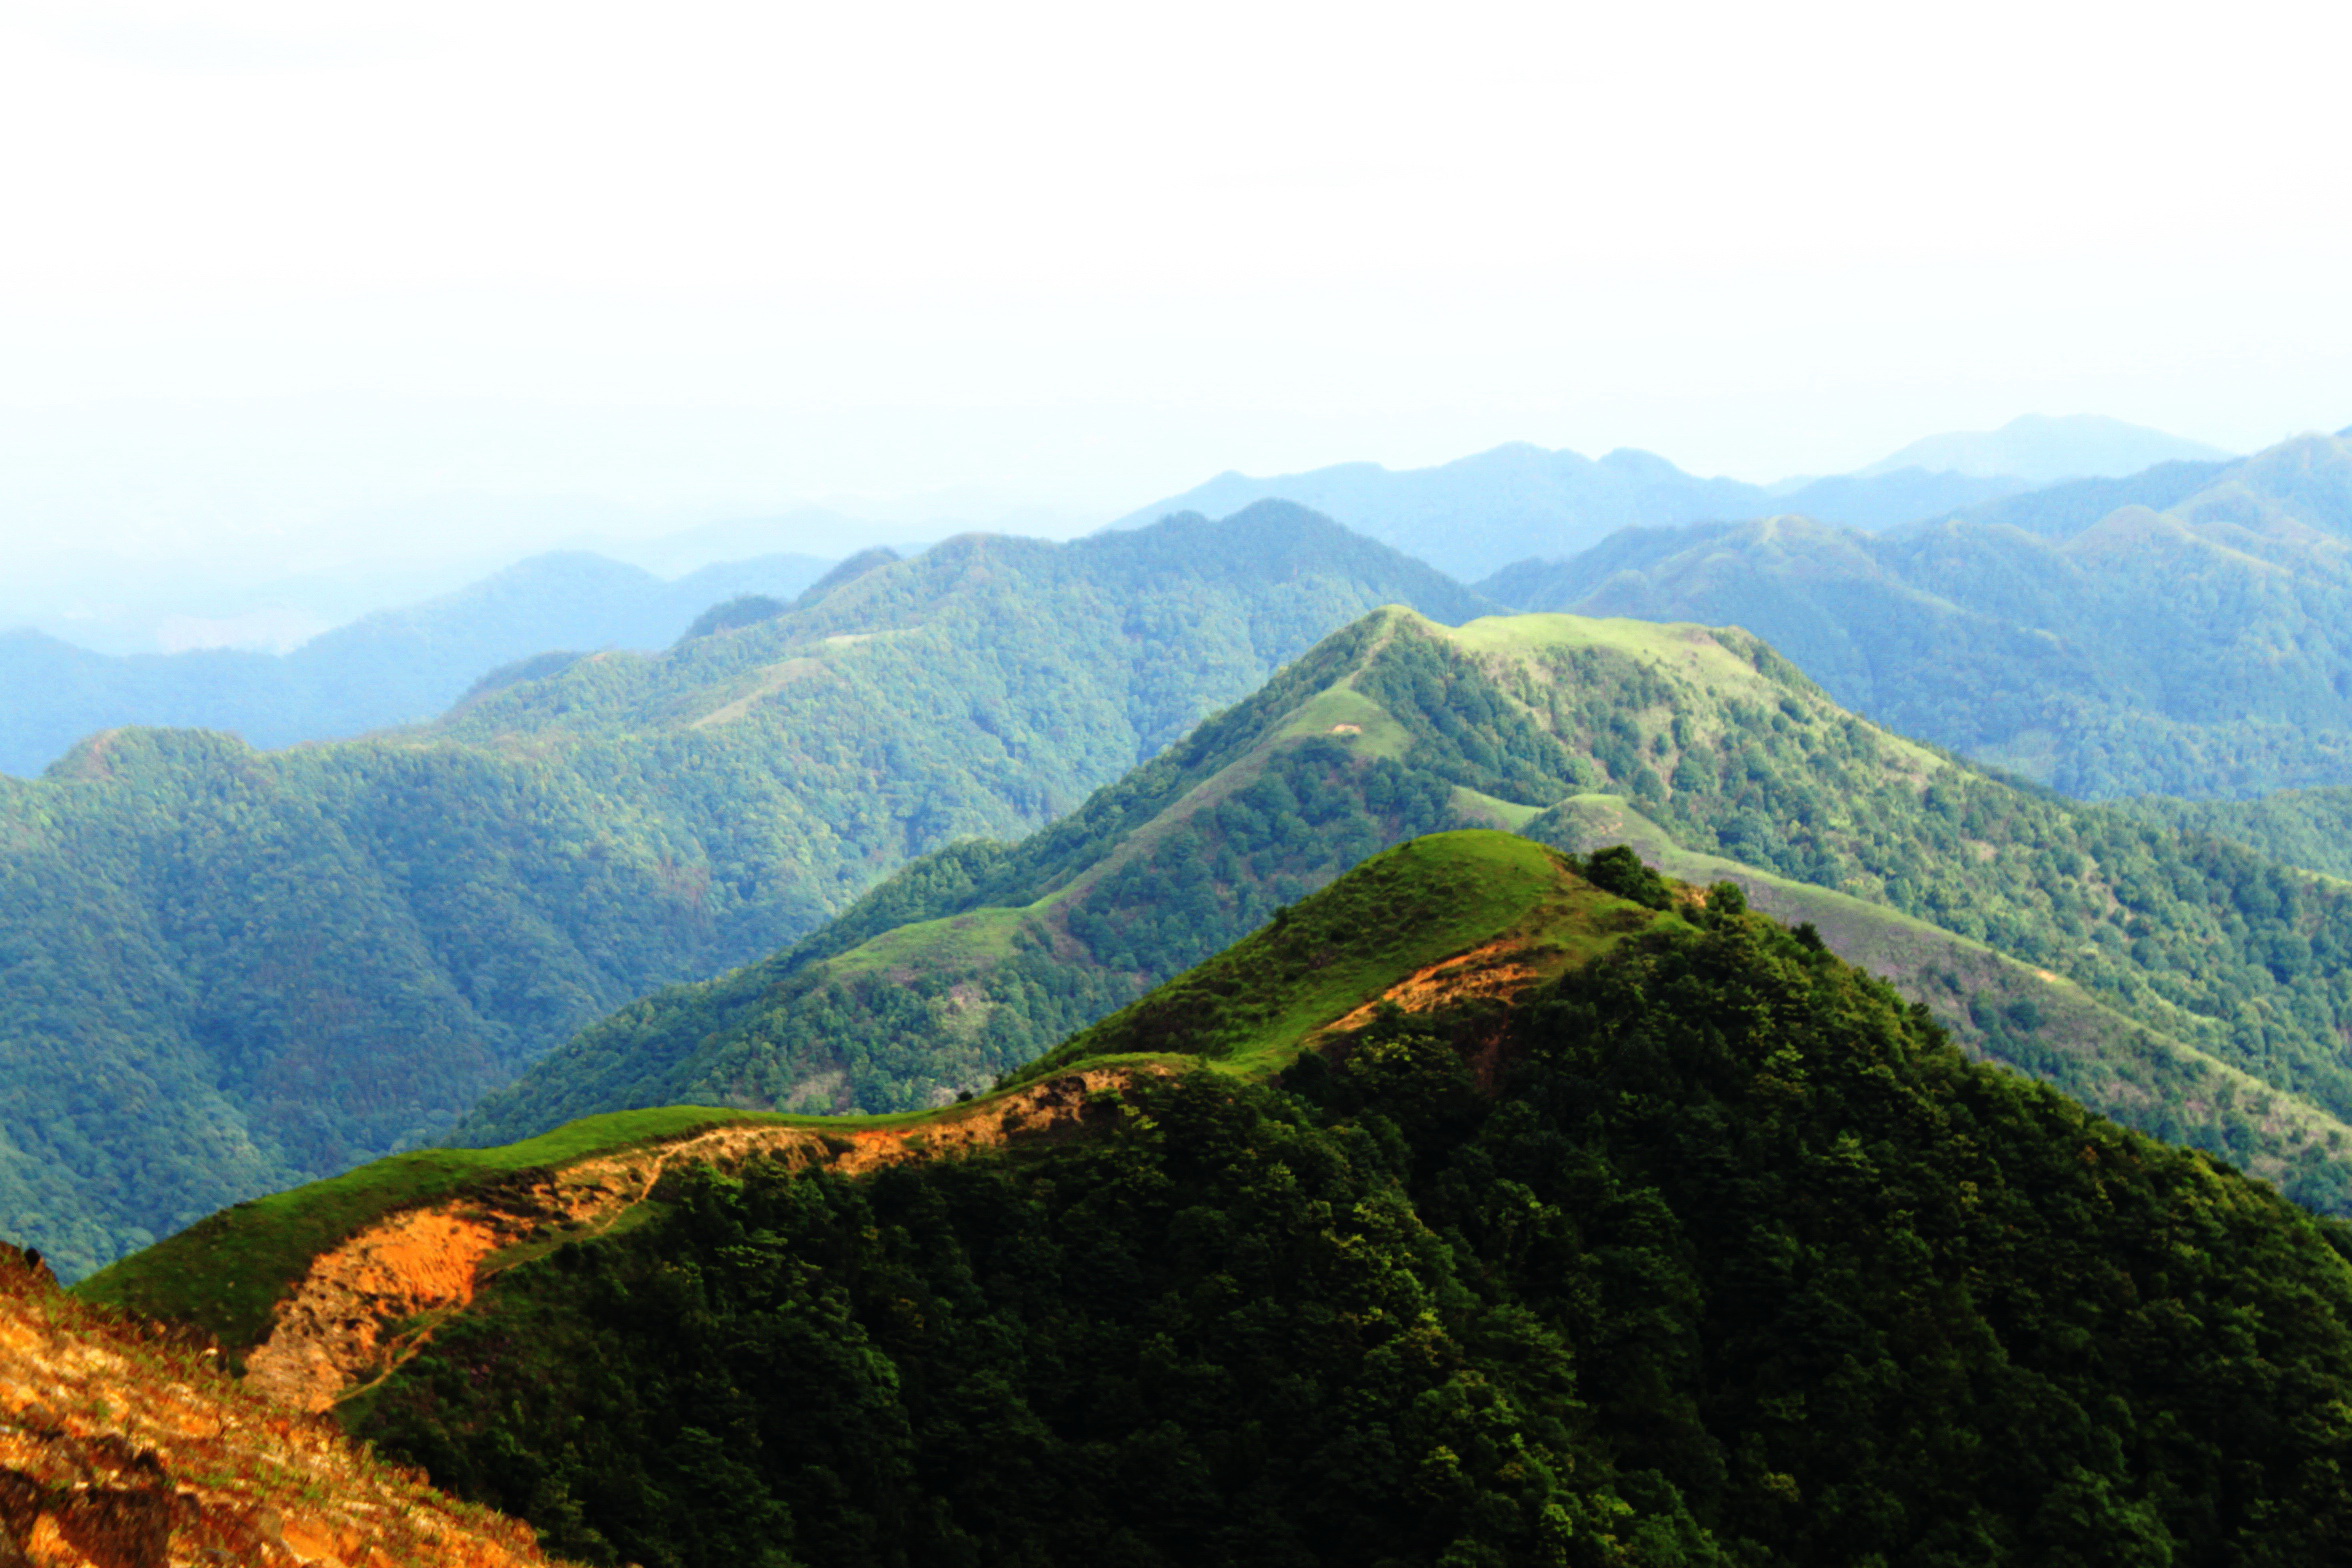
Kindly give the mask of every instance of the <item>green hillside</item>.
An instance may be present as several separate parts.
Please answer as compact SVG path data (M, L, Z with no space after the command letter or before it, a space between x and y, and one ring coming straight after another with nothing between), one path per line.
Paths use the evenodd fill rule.
M970 844L915 863L800 945L717 981L651 996L583 1033L484 1104L462 1129L467 1141L507 1141L592 1112L683 1102L820 1111L901 1112L984 1086L1245 932L1386 843L1457 824L1512 827L1584 850L1601 845L1576 801L1604 793L1626 808L1610 831L1658 858L1695 854L1693 876L1779 890L1850 959L1886 969L1978 1051L2046 1075L2124 1122L2221 1152L2324 1208L2352 1205L2352 1082L2340 1041L2352 1008L2352 891L2275 865L2232 843L2068 801L1976 772L1846 714L1767 647L1741 632L1552 616L1485 619L1451 631L1393 611L1334 636L1260 692L1064 820L1018 845Z
M2164 797L2144 797L2117 803L2131 813L2164 824L2237 842L2271 859L2352 881L2352 786L2289 790L2245 800L2195 801Z
M2128 480L2079 481L1874 535L1801 516L1625 532L1570 560L1518 563L1481 584L1492 597L1525 609L1740 625L1764 637L1846 705L1879 722L2077 796L2239 797L2352 777L2352 438L2310 434L2229 465L2166 464Z
M667 652L538 661L502 672L433 726L272 754L208 732L125 730L92 737L37 781L0 780L0 1227L78 1275L225 1205L436 1137L483 1094L581 1026L664 984L719 972L799 938L907 859L974 835L1015 836L1061 815L1340 626L1387 602L1412 603L1441 618L1474 615L1480 601L1432 571L1298 509L1275 505L1217 524L1196 517L1062 545L973 535L910 559L849 562L783 613L688 639Z
M640 1221L506 1267L412 1359L341 1412L356 1431L460 1493L530 1518L554 1550L587 1563L864 1565L879 1562L1430 1564L2309 1563L2352 1551L2344 1411L2352 1402L2352 1272L2320 1223L2222 1166L2107 1123L2042 1085L1962 1059L1920 1010L1720 887L1668 914L1586 889L1534 847L1464 833L1380 857L1239 948L1184 976L1100 1039L1154 1050L1087 1136L849 1174L765 1164L674 1172ZM1416 1010L1356 1009L1306 1055L1279 1044L1303 1021L1377 999L1419 954L1395 945L1434 915L1449 937L1589 949L1515 995L1425 996Z

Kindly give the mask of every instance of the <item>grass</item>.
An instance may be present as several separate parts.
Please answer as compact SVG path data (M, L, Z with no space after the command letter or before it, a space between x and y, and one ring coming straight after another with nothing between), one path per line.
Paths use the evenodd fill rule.
M1592 888L1574 875L1558 853L1528 839L1485 829L1427 836L1390 849L1290 909L1274 923L1049 1052L1024 1078L1107 1057L1174 1055L1202 1059L1228 1071L1253 1075L1285 1066L1310 1035L1432 964L1501 937L1522 938L1543 968L1561 969L1664 917Z
M840 975L909 967L987 963L1012 957L1018 935L1030 913L1024 909L989 907L891 929L826 961L833 972Z

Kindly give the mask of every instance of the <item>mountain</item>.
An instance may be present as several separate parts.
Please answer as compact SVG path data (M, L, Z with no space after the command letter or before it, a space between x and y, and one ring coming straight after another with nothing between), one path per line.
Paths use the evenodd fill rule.
M671 1112L669 1126L592 1124L425 1190L412 1157L226 1215L91 1282L87 1293L196 1307L260 1256L297 1259L247 1383L287 1391L459 1493L528 1517L553 1551L594 1563L1160 1562L1778 1564L1947 1561L2209 1565L2337 1561L2352 1545L2342 1414L2352 1396L2352 1239L2217 1163L2107 1123L2047 1088L1962 1058L1918 1009L1718 886L1675 887L1622 851L1579 863L1518 837L1470 831L1393 848L1066 1046L1041 1071L971 1102L885 1124Z
M908 858L976 834L1016 835L1060 815L1337 628L1385 602L1466 619L1485 603L1435 572L1298 509L1268 504L1217 524L1196 517L1066 545L974 535L900 562L883 551L852 559L788 608L739 606L668 651L544 659L501 673L431 726L269 753L207 731L127 729L93 736L36 781L0 780L0 1232L26 1237L75 1276L223 1205L438 1136L484 1093L584 1025L658 986L738 966L804 934Z
M238 734L256 746L277 747L431 719L457 699L484 670L554 648L662 647L675 639L696 613L721 600L748 593L796 596L833 564L797 555L768 556L714 566L666 583L645 571L584 551L535 556L459 591L406 608L370 614L280 655L224 649L120 656L94 653L30 629L0 634L0 771L33 775L93 731L129 725L218 729Z
M1218 516L1264 498L1283 498L1331 516L1349 527L1469 581L1530 555L1556 556L1586 549L1620 528L1757 516L1793 508L1869 529L1949 513L2025 487L2023 482L1914 472L1810 481L1787 496L1735 480L1696 478L1650 453L1620 448L1599 460L1517 442L1433 468L1397 472L1372 463L1350 463L1303 473L1261 479L1232 472L1115 522L1112 529L1140 526L1186 509Z
M0 1562L97 1568L160 1568L180 1564L436 1564L454 1568L516 1568L545 1563L528 1527L433 1493L404 1467L378 1459L330 1429L291 1422L225 1381L208 1348L149 1323L131 1323L63 1297L39 1256L0 1242L0 1346L7 1347L0 1396Z
M1945 433L1917 440L1880 462L1856 471L1856 478L1874 478L1907 469L1984 478L2007 477L2038 486L2088 477L2124 477L2164 463L2226 460L2232 455L2215 447L2109 417L2086 414L2059 416L2028 414L1993 431Z
M2175 463L2129 480L2072 485L1873 536L1790 515L1751 523L1628 531L1567 562L1523 562L1485 581L1481 591L1520 608L1741 624L1767 638L1842 702L1883 723L2076 795L2243 796L2352 778L2352 442L2311 434L2215 470Z
M1985 775L1847 714L1759 639L1737 630L1544 616L1482 619L1453 630L1389 609L1331 637L1250 698L1019 845L965 843L912 863L802 942L732 974L647 997L583 1032L487 1100L460 1128L461 1141L503 1143L587 1114L686 1103L842 1113L904 1113L980 1090L1391 842L1451 826L1506 826L1579 851L1624 841L1692 875L1741 883L1763 906L1813 924L1844 955L1884 970L1976 1052L2035 1071L2131 1125L2223 1152L2318 1207L2352 1209L2352 1077L2341 1044L2352 1010L2352 888L2283 869L2233 844L2065 800Z

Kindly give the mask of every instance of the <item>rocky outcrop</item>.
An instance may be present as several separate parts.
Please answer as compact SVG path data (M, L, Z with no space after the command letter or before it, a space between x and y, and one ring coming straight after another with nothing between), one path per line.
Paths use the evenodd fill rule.
M439 1496L412 1472L368 1458L329 1423L278 1410L213 1369L218 1356L192 1340L106 1316L63 1295L37 1257L0 1244L0 1568L175 1568L227 1564L283 1568L516 1568L545 1562L527 1526Z
M600 1233L650 1196L664 1173L684 1163L732 1167L760 1158L858 1173L907 1160L957 1155L1016 1141L1074 1134L1099 1109L1092 1096L1130 1081L1131 1070L1076 1071L900 1126L728 1124L479 1186L463 1195L391 1213L319 1256L274 1313L269 1338L246 1357L246 1386L281 1408L310 1413L326 1412L352 1391L380 1379L414 1353L449 1314L463 1309L492 1272L562 1243Z

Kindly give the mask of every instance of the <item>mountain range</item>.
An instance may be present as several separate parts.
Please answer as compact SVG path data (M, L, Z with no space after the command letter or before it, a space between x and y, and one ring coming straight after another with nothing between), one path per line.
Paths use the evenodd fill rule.
M1480 583L1487 595L1519 608L1740 624L1765 637L1845 704L1895 728L2075 795L2243 796L2352 778L2352 441L2314 433L2230 464L2168 463L2127 479L2079 481L1876 534L1798 516L1624 532L1569 560L1520 562Z
M1111 526L1136 527L1178 510L1222 515L1267 497L1294 501L1471 582L1524 558L1559 558L1591 548L1618 530L1797 513L1837 525L1872 530L1948 514L2060 480L2136 472L2158 462L2222 459L2228 454L2152 430L2092 416L2057 419L2029 415L1997 431L1932 437L1877 465L1849 474L1763 486L1722 478L1697 478L1655 454L1623 448L1596 460L1518 442L1432 468L1398 471L1360 462L1265 478L1229 473L1129 515Z
M1433 570L1294 508L1271 503L1218 524L1195 518L1061 546L976 535L901 562L882 550L846 562L789 607L770 598L736 601L666 652L557 655L503 671L433 724L359 740L264 751L211 731L123 729L92 736L37 780L0 780L0 1232L34 1243L73 1276L225 1204L438 1136L488 1090L582 1026L658 986L740 965L801 936L907 859L971 836L1018 834L1061 815L1337 628L1382 603L1413 603L1439 619L1469 619L1485 603Z
M2340 1033L2352 1015L2352 889L2281 868L2225 840L2017 787L1853 717L1750 633L1546 615L1480 619L1453 630L1392 608L1334 635L1252 697L1020 845L966 843L914 862L802 942L733 974L655 994L582 1033L486 1100L459 1132L470 1143L521 1139L583 1115L681 1103L869 1114L912 1111L982 1089L1391 842L1449 828L1493 825L1582 851L1628 842L1677 875L1736 883L1762 908L1811 925L1836 950L1886 975L1977 1052L2050 1078L2109 1116L2221 1152L2325 1209L2352 1206L2352 1073L2343 1064Z
M1285 500L1053 544L967 535L907 559L870 549L805 584L715 577L660 651L535 649L478 671L430 721L270 751L207 729L103 729L33 780L0 779L0 1230L52 1255L0 1247L0 1563L574 1564L866 1568L879 1562L1803 1568L1815 1563L2286 1566L2352 1552L2352 787L2243 794L2329 756L2352 497L2352 441L2312 436L2241 461L2194 458L2019 490L1878 534L1797 516L1623 530L1574 560L1521 563L1475 588ZM645 586L576 557L353 646L355 672L604 607L653 619ZM2092 803L2019 778L2038 713L2057 780L2084 794L2154 777L2177 792ZM1956 461L2112 432L2011 428ZM1986 730L1912 738L1883 709L1932 719ZM1746 625L1655 618L1682 600Z

